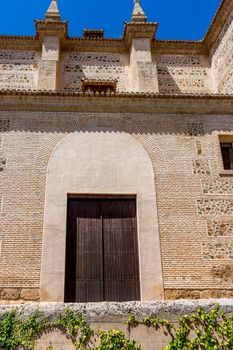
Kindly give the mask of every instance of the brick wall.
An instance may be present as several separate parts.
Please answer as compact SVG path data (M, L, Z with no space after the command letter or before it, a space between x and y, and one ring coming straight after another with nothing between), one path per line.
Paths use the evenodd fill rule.
M41 251L42 245L46 168L51 153L60 140L68 134L89 126L101 132L101 128L107 127L116 131L131 133L144 146L153 163L158 206L160 236L165 293L166 298L233 295L232 281L233 253L232 217L233 195L233 176L221 177L222 164L219 146L218 133L229 133L233 135L233 116L204 115L114 114L100 114L13 112L0 112L0 151L5 163L0 166L0 212L1 222L0 239L1 245L0 268L0 290L2 299L30 298L30 291L37 298L40 281Z
M216 43L211 51L212 63L212 70L215 80L217 87L219 93L232 93L233 85L233 59L232 55L233 47L233 39L232 41L233 33L233 11L227 21Z

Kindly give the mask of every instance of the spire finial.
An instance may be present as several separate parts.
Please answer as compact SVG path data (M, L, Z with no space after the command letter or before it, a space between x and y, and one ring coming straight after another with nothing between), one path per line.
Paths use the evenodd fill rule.
M60 14L57 3L57 0L52 0L52 1L45 15L45 19L47 20L54 21L60 21L61 19Z
M132 17L131 22L146 22L147 20L147 18L140 4L140 0L134 0L134 8Z

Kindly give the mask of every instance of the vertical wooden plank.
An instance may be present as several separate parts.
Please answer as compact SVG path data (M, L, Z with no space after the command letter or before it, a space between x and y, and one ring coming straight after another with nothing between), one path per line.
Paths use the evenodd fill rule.
M66 255L65 278L65 302L71 302L75 301L76 289L76 269L74 268L76 264L76 237L77 239L76 230L76 219L75 215L76 201L75 199L68 199L67 212L67 225L66 248Z
M104 296L106 301L121 301L140 300L139 264L138 257L137 227L136 224L136 199L111 199L103 201L102 209L103 219L104 254Z
M94 199L78 199L76 208L77 226L77 239L76 250L77 254L76 267L76 295L75 302L92 302L103 301L103 262L102 239L102 222L100 202Z

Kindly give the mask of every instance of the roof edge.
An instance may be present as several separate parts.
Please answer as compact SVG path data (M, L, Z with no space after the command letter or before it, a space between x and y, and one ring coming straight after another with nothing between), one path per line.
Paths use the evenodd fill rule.
M208 54L217 40L223 28L233 9L233 0L222 0L209 27L207 32L202 40L154 40L152 46L153 51L164 53L178 53L180 49L183 54L189 54L191 49L192 53L201 54ZM79 37L72 37L66 36L64 40L64 47L65 51L70 50L75 51L76 44L79 50L86 47L89 49L93 42L98 45L97 51L103 50L110 51L116 46L115 51L119 50L124 51L124 45L123 38L100 38L94 41L87 38ZM9 44L9 49L23 49L28 50L32 44L31 49L40 49L40 44L37 36L0 35L0 49L6 49Z

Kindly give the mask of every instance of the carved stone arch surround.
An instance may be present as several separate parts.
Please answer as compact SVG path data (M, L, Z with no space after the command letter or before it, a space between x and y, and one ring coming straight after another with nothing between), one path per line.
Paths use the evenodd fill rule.
M41 282L41 301L64 301L65 253L67 193L120 194L136 194L138 205L138 227L141 291L142 300L163 300L163 286L160 245L158 225L154 173L152 163L142 144L137 139L144 133L135 124L120 118L105 116L87 116L70 119L60 130L66 133L56 145L50 157L48 165L46 178L45 211Z

